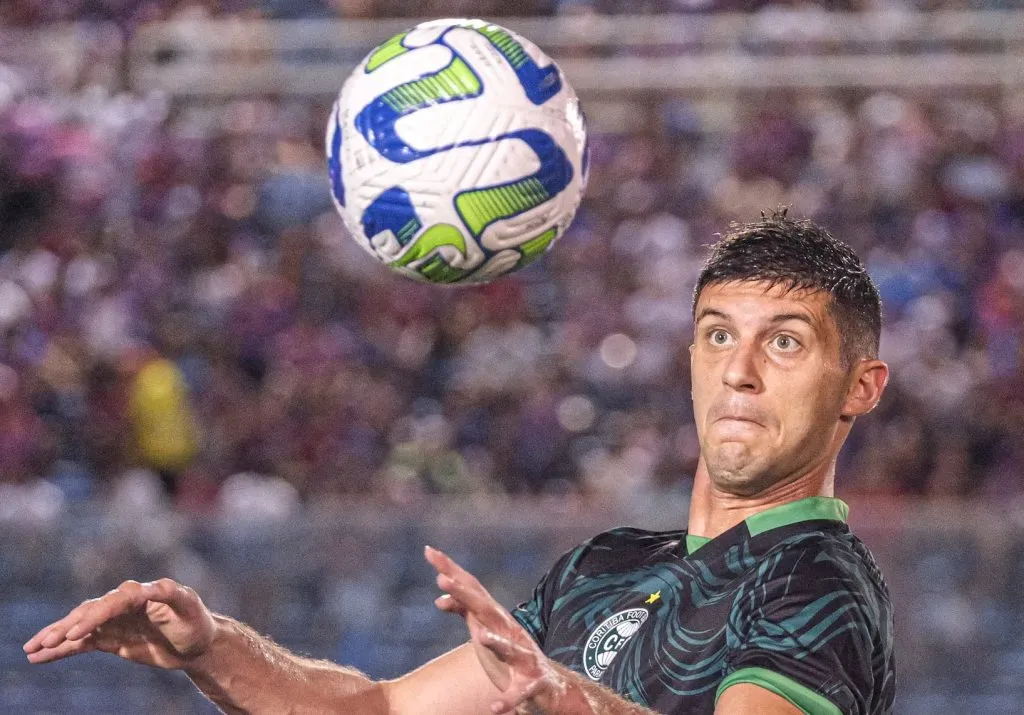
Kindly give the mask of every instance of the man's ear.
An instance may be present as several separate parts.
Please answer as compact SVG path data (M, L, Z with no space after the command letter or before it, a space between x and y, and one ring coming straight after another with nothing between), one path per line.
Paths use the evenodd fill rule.
M872 411L877 405L881 398L889 378L889 369L886 363L877 359L861 360L854 369L851 382L841 409L841 417L845 419L852 419Z

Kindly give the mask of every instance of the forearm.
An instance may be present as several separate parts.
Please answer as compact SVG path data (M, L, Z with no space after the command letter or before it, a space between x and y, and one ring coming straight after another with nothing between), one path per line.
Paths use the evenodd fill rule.
M559 677L557 685L531 701L523 711L529 715L658 715L653 711L624 699L619 695L556 663L551 663Z
M388 707L385 692L379 685L356 670L342 667L332 663L299 657L260 635L247 626L224 616L215 616L216 634L209 648L186 665L185 672L202 692L221 709L230 715L267 713L277 715L325 714L335 712L356 715L387 715Z

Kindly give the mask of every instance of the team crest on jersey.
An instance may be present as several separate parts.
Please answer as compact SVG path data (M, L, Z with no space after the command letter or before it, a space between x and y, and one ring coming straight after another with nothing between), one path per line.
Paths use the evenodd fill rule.
M598 681L608 668L618 653L648 618L648 610L641 608L632 608L617 612L599 624L586 640L583 656L583 663L586 674L594 681Z

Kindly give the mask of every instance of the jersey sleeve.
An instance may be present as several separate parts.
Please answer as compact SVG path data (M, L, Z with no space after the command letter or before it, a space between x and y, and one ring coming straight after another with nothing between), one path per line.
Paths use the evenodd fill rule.
M825 555L804 552L791 567L784 566L784 557L765 564L764 577L739 593L727 633L727 669L717 695L732 685L743 682L756 684L784 697L808 715L867 715L876 685L872 663L874 650L873 645L886 612L879 607L872 587Z
M581 545L563 554L542 578L533 591L530 599L522 603L512 610L512 615L529 633L542 649L544 648L546 635L552 609L559 593L575 574L575 567L587 545Z

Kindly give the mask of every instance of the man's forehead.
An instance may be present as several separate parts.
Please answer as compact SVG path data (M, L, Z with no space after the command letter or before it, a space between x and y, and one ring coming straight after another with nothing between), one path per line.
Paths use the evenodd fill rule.
M824 290L793 287L787 283L772 283L768 281L729 281L709 284L701 291L695 309L695 315L698 319L709 311L735 318L749 318L760 317L769 319L777 315L802 314L817 325L826 318L831 296Z

